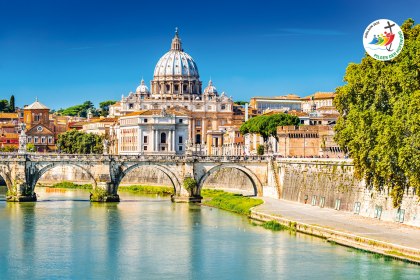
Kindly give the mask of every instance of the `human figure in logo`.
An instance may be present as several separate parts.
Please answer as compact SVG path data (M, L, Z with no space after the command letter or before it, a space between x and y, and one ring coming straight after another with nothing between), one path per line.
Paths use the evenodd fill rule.
M391 33L383 32L387 35L386 36L388 39L386 43L383 45L387 46L391 44L395 36L395 34Z
M381 33L378 37L378 43L377 41L376 45L381 45L383 43L384 39L382 34Z
M376 44L378 41L377 35L374 35L373 39L372 40L369 44Z

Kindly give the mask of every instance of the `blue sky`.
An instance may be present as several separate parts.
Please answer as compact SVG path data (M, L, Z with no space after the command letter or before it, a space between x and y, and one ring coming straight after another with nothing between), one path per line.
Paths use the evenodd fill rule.
M196 60L204 86L211 77L219 91L224 91L236 100L248 100L253 96L272 96L292 93L305 96L317 91L333 91L337 86L342 85L346 66L351 62L359 62L364 54L362 35L367 25L376 19L387 18L401 24L409 17L420 22L420 0L398 1L262 1L141 1L117 0L113 1L47 0L30 1L14 0L0 0L0 99L15 95L18 107L33 102L36 96L49 107L57 109L90 100L96 103L110 99L119 100L122 95L135 90L142 76L148 85L153 76L154 67L158 60L169 48L175 27L179 27L184 49Z

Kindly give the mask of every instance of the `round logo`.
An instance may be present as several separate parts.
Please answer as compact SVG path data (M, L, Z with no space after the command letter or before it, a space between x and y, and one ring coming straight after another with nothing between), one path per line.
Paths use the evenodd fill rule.
M363 41L364 47L366 51L369 55L375 59L383 61L387 61L392 59L396 57L401 51L403 47L404 43L404 35L400 27L394 22L390 20L386 19L380 19L375 21L368 25L364 33L363 37Z

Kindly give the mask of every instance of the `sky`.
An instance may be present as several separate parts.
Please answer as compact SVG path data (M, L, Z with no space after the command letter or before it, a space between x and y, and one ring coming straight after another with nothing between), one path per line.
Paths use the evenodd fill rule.
M17 107L29 104L37 98L51 109L63 108L90 100L97 106L99 102L107 100L119 100L137 87L143 77L149 87L155 66L160 57L169 50L175 27L178 27L184 50L192 56L197 64L204 89L210 77L219 92L223 91L235 100L248 100L253 96L277 96L293 93L303 97L318 91L333 91L342 84L347 65L352 62L358 63L364 55L362 36L365 29L374 20L383 18L392 20L401 25L408 17L420 22L420 0L347 1L297 1L246 1L196 1L91 0L25 0L0 0L0 99L9 99L11 93L15 95Z

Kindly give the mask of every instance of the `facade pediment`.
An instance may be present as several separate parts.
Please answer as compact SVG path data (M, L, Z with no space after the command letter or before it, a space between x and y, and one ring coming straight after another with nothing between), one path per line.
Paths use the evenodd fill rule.
M26 133L29 136L47 136L54 135L54 133L47 127L41 124L38 124L29 129Z

